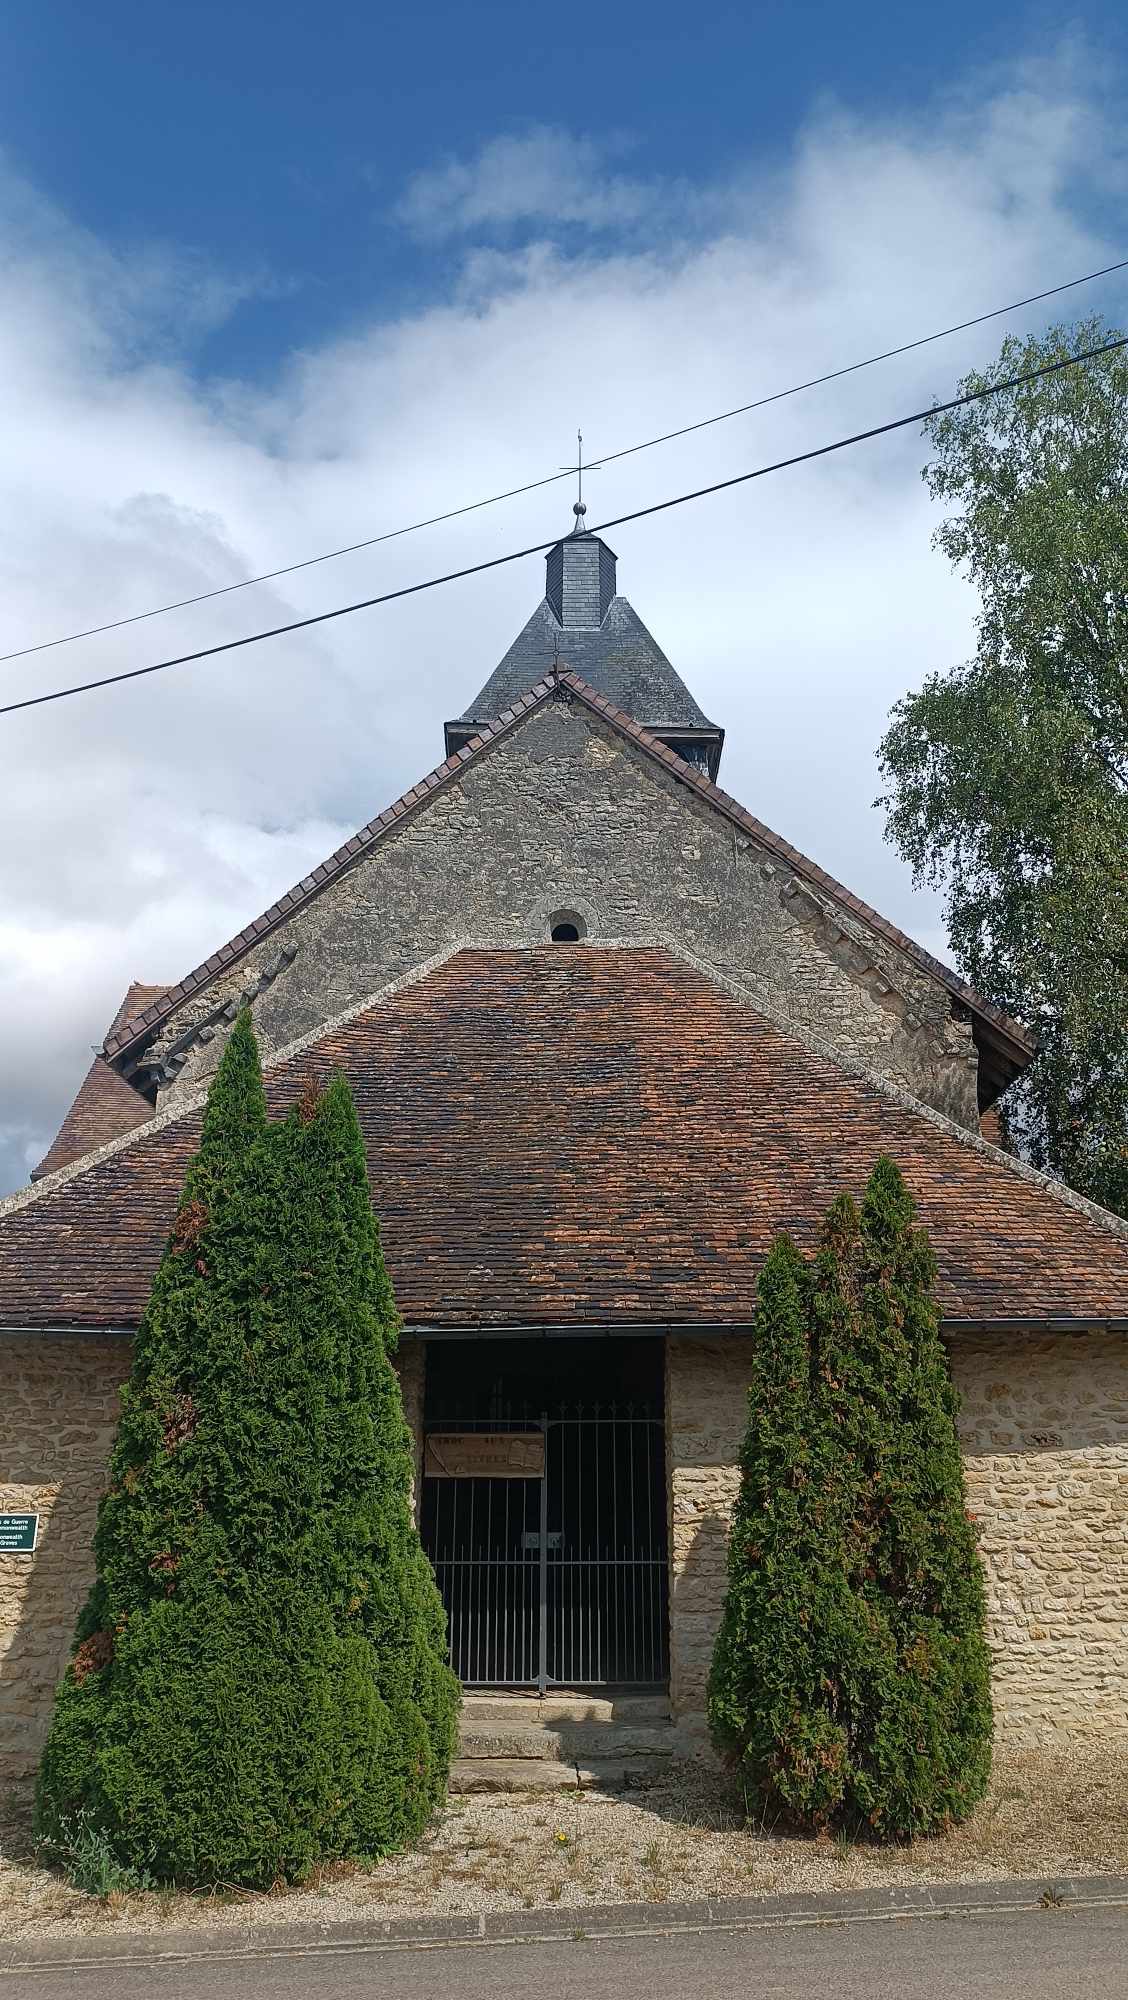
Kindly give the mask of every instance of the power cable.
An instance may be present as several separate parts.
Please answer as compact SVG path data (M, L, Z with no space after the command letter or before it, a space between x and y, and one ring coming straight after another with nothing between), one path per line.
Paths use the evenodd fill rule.
M1029 383L1128 346L1128 336L1122 336L1079 353L838 440L615 517L584 532L595 535L836 452ZM0 706L0 716L136 679L289 634L516 562L556 546L558 537L407 586L193 652Z
M139 613L1 654L1 664L122 628L270 581L446 522L555 483L570 475L565 469L553 474L342 547ZM709 417L592 460L588 469L595 469L797 395L995 319L1128 268L1126 259L840 368Z

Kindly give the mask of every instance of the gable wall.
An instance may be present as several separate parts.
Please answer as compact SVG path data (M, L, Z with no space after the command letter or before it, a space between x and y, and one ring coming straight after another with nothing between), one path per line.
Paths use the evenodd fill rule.
M407 822L169 1022L154 1045L162 1051L225 999L238 1000L277 959L283 941L298 950L254 1001L255 1024L267 1048L283 1046L460 943L510 947L545 942L551 913L564 908L582 914L592 939L680 942L697 957L857 1064L897 1083L976 1130L976 1055L967 1020L954 1020L948 990L808 885L561 690ZM193 1046L171 1092L193 1087L214 1068L222 1042L218 1034Z

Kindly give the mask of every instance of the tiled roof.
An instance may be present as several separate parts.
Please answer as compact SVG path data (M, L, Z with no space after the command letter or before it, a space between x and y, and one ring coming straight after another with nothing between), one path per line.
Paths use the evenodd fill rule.
M284 1060L267 1075L273 1112L287 1110L307 1078L342 1069L352 1084L368 1148L370 1179L399 1305L409 1324L742 1323L751 1315L759 1265L776 1231L788 1227L809 1245L831 1199L844 1188L859 1191L880 1152L900 1163L933 1237L943 1310L952 1321L1128 1320L1128 1228L1058 1190L942 1118L817 1054L666 950L554 945L523 951L464 950ZM129 1140L92 1165L12 1200L0 1218L0 1325L127 1325L139 1318L200 1126L198 1109Z
M986 1001L951 970L754 817L715 784L568 669L531 687L488 725L361 830L264 913L188 975L107 1037L104 1053L112 1061L138 1042L147 1039L183 1002L197 994L363 857L379 839L425 805L432 796L459 778L467 764L484 755L531 710L551 698L560 686L622 733L770 851L893 944L950 990L1000 1046L1012 1073L1026 1066L1037 1048L1026 1028Z
M96 1055L49 1149L31 1177L35 1180L53 1173L147 1122L152 1116L152 1106L115 1071L100 1053ZM110 1036L163 993L164 987L132 982L109 1028Z

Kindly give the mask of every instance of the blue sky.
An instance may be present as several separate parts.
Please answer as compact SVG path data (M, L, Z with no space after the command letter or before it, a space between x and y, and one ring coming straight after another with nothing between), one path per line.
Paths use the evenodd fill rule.
M397 312L444 285L450 266L442 246L419 241L395 214L406 181L497 136L546 127L614 143L614 166L643 180L662 175L706 186L784 156L820 99L839 99L860 116L925 107L942 89L1059 42L1064 22L1058 8L953 0L941 10L900 5L846 6L801 0L739 5L631 4L544 9L523 4L367 6L303 0L193 0L191 7L78 0L9 0L0 23L0 105L9 158L77 223L124 249L160 239L194 250L255 292L192 350L199 369L261 374L295 348L371 315ZM1120 5L1088 5L1064 24L1110 57L1128 50L1128 18ZM509 243L523 234L519 225L494 232Z
M572 450L577 422L596 457L1128 255L1128 22L1094 4L1067 20L1028 9L819 7L377 10L321 4L166 7L11 0L0 16L0 654L261 572L550 473ZM544 567L537 559L233 656L5 719L0 797L0 1192L39 1159L130 979L172 984L441 758L443 718L461 712L542 596ZM614 533L620 585L726 736L722 780L752 811L934 950L946 951L942 911L884 842L875 751L892 702L974 644L975 600L930 543L938 520L919 477L926 447L915 430ZM14 697L226 640L559 534L571 526L570 491L552 486L480 513L99 638L0 664L0 686ZM999 348L993 325L608 467L591 482L592 516L612 516L927 405ZM1124 275L1065 301L1061 318L1095 310L1128 324ZM1013 318L1015 333L1045 326L1041 307Z

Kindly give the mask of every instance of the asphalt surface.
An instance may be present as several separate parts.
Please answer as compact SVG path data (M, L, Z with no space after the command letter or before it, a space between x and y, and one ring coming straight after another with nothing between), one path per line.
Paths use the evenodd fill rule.
M257 1951L245 1955L41 1966L0 1973L0 2000L163 2000L372 2000L610 2000L689 2000L821 2000L901 2000L918 1995L930 2000L1073 2000L1092 1994L1103 2000L1128 2000L1128 1908L1036 1909L998 1916L901 1918L766 1929L712 1929L668 1934L432 1946L272 1948L265 1933Z

